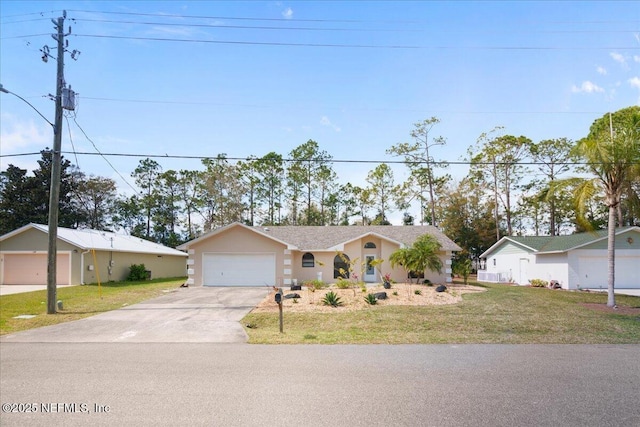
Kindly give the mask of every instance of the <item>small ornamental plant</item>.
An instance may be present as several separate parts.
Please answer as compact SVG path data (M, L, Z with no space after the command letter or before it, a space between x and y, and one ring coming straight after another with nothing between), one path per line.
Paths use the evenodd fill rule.
M548 284L548 282L544 280L540 279L531 279L530 281L530 285L533 287L546 287Z
M343 303L340 298L335 292L331 291L324 296L322 303L325 305L336 307L341 306Z
M377 300L374 294L370 293L365 297L364 298L365 302L370 305L375 305L377 304Z

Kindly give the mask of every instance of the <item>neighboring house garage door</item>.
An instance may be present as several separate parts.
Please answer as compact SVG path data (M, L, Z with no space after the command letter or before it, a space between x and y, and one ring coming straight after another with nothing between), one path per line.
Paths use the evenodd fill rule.
M269 253L241 254L221 253L205 253L203 256L203 286L275 286L276 269L275 254Z
M3 277L2 283L6 285L47 285L47 254L31 254L4 254ZM70 271L69 254L58 254L57 259L56 276L58 285L66 285L70 284Z
M607 286L608 264L607 259L600 257L579 257L579 270L580 278L578 283L581 288L598 288L602 287L604 290ZM640 288L640 277L637 257L626 257L616 256L615 263L615 285L617 289Z

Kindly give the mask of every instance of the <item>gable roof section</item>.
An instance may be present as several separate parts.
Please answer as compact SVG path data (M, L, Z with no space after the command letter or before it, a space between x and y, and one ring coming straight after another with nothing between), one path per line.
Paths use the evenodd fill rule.
M104 231L88 229L71 229L62 227L58 227L58 239L66 242L83 250L90 250L122 252L154 254L159 255L188 256L184 252L133 236ZM48 235L48 226L39 224L31 223L0 237L0 242L30 229L34 229L42 232Z
M494 251L506 241L510 241L518 245L529 249L533 252L542 254L545 253L560 253L565 252L583 247L598 241L607 239L607 229L602 230L597 230L590 232L577 233L572 235L560 236L505 236L483 253L480 257L485 258ZM640 232L640 227L631 226L616 229L616 235L622 234L630 230Z
M502 238L478 257L485 258L490 254L494 252L499 248L504 246L509 243L511 243L520 248L528 252L533 253L538 252L551 237L551 236L506 236Z
M435 237L440 243L444 251L458 251L462 249L435 227L429 226L264 226L246 226L239 223L236 223L222 227L184 244L177 248L186 249L190 245L218 234L223 231L235 226L245 227L259 234L284 244L290 249L305 251L333 251L342 249L345 244L370 235L379 238L395 243L401 246L410 246L420 235L429 234Z
M250 227L238 222L236 222L231 224L221 227L215 229L181 245L178 246L177 249L186 250L192 245L201 241L206 240L225 231L235 227L241 227L255 232L284 245L289 249L298 249L290 243L279 239L276 237L260 230L256 227Z

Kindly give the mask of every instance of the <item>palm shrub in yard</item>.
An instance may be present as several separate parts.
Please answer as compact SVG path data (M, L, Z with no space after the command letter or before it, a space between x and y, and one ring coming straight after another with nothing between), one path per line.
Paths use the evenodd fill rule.
M343 303L340 298L335 292L331 291L330 290L324 297L322 301L324 305L335 307L341 306Z
M370 305L375 305L377 304L377 300L374 294L370 293L365 297L364 298L365 302Z

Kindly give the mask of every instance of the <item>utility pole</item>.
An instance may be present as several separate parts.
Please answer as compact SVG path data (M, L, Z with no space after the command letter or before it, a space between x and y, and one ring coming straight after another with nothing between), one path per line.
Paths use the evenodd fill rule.
M57 299L57 236L59 212L59 200L61 173L61 152L63 108L73 110L75 109L75 95L69 86L67 90L64 75L64 55L69 42L65 43L65 36L71 34L71 27L68 34L64 34L64 21L66 17L66 11L62 11L64 15L56 20L52 20L58 33L51 35L57 43L57 53L56 94L54 99L55 105L54 137L52 153L51 180L49 200L48 225L47 280L47 314L55 314ZM48 46L44 46L41 50L43 52L42 61L47 62L50 55ZM71 53L71 58L75 60L80 52L74 49Z
M64 20L66 16L66 10L61 17L56 20L52 20L56 26L57 34L52 36L57 42L57 68L55 106L54 136L52 156L51 183L50 187L48 221L47 294L47 314L56 314L57 288L57 237L60 183L61 161L62 119L63 118L62 103L62 90L64 86L64 53L65 49L64 42Z

